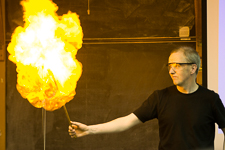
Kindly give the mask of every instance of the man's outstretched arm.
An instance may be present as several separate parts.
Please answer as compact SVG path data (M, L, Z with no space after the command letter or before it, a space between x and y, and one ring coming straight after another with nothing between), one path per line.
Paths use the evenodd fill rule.
M90 126L77 122L71 122L73 127L69 126L69 133L72 138L75 137L80 137L92 134L97 134L112 133L121 132L127 130L136 125L142 123L137 117L137 116L132 113L128 115L123 117L118 118L109 122L95 125L90 125Z

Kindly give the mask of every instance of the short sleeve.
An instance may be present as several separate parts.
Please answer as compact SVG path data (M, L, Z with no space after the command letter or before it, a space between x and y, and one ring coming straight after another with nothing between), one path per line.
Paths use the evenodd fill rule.
M158 99L158 95L156 90L155 92L154 92L149 96L147 100L145 100L139 108L134 111L134 113L139 119L140 120L144 123L145 122L152 119L157 118L157 111Z
M225 109L223 104L221 100L222 99L220 99L218 94L216 94L216 96L213 106L213 114L215 118L215 122L218 124L219 128L225 128Z

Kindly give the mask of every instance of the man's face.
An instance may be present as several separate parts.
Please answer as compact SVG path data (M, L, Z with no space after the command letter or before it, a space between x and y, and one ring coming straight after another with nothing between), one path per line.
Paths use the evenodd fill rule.
M189 78L191 74L191 65L183 64L180 65L175 63L187 63L187 61L183 53L183 52L178 51L180 52L178 52L172 53L169 58L168 63L171 64L169 68L169 73L173 81L174 85L180 86L184 86L187 83Z

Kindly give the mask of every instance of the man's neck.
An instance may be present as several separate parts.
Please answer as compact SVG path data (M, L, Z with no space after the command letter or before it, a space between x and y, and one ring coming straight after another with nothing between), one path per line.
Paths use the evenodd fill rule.
M184 86L178 86L177 84L177 87L178 91L185 94L189 94L194 92L198 89L199 85L195 82L194 83Z

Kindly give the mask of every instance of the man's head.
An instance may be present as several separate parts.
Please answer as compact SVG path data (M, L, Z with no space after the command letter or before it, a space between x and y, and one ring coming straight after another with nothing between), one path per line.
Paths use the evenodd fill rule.
M168 65L169 73L175 85L182 85L190 81L195 81L196 77L200 67L200 58L198 54L193 48L189 47L180 47L180 48L173 50L170 55L168 62Z

